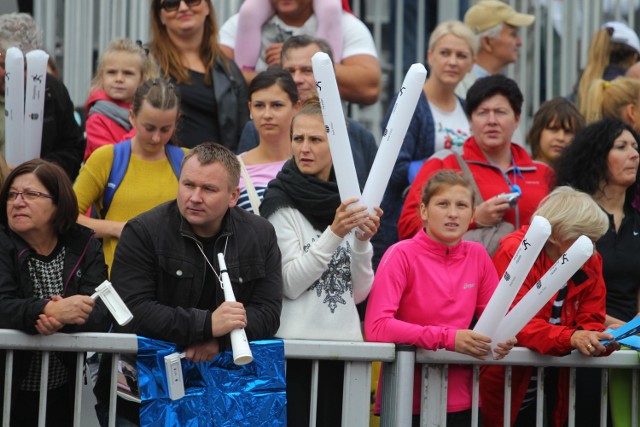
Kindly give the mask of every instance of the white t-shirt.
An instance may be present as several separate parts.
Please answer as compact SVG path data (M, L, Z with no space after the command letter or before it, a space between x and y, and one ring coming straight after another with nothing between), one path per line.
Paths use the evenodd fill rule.
M443 111L430 102L429 103L434 121L435 137L434 152L444 149L449 149L462 154L462 147L464 143L471 135L471 131L469 122L459 101L455 103L455 109L451 112Z
M258 72L263 71L267 68L264 58L265 48L275 43L282 43L289 37L293 35L303 35L315 36L318 27L317 18L313 15L300 27L295 27L285 24L278 16L274 15L262 27L262 35L260 57L255 68ZM350 13L343 11L342 18L343 44L343 58L358 55L370 55L377 58L377 50L372 36L365 24ZM236 39L239 15L237 14L229 18L222 26L219 31L220 44L236 49Z

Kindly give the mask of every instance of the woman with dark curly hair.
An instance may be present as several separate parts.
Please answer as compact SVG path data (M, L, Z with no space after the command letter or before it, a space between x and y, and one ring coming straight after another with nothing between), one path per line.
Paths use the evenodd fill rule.
M637 302L640 289L640 266L637 262L637 256L640 252L640 240L632 233L640 231L640 214L630 205L634 198L638 181L638 136L631 126L617 120L606 119L589 125L577 134L572 145L568 147L558 161L556 167L557 185L567 185L589 194L609 216L610 226L608 231L597 243L597 248L603 258L605 280L607 284L607 324L629 322L638 312Z
M640 289L640 265L637 261L640 254L640 214L632 205L638 184L638 169L640 158L638 151L639 137L631 126L618 120L606 119L589 125L577 134L573 142L564 152L556 164L557 185L569 185L590 195L607 214L609 221L609 230L596 242L596 248L602 257L603 275L606 285L606 315L605 326L626 323L635 317L639 311ZM594 390L593 396L582 396L575 402L586 405L584 410L576 410L577 416L598 417L590 408L599 408L600 389L597 385L600 376L599 371L595 373L579 371L578 382L590 382L588 387L576 387L584 393L588 390ZM612 411L612 415L619 414L623 411ZM576 425L586 425L580 423L576 417Z

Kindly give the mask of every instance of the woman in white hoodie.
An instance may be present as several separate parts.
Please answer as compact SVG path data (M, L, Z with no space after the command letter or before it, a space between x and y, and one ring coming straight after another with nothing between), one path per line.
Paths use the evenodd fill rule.
M306 103L293 119L291 132L293 159L287 161L274 181L270 182L261 206L261 214L274 225L282 254L284 298L279 332L275 336L287 339L302 339L363 341L356 305L367 297L373 281L372 261L373 249L369 239L377 232L382 213L378 208L375 215L369 213L365 206L347 207L358 200L352 198L341 203L320 106L316 100ZM324 409L318 413L317 425L339 425L341 415L343 363L333 361L322 362L317 407ZM309 422L310 361L290 360L287 366L288 425L303 425Z

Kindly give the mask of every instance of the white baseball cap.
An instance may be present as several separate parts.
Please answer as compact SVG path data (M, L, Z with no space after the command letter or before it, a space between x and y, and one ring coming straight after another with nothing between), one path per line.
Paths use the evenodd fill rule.
M636 50L640 55L640 41L636 32L625 24L621 22L612 21L604 24L601 28L609 28L613 30L611 37L611 41L614 42L624 44L629 46Z

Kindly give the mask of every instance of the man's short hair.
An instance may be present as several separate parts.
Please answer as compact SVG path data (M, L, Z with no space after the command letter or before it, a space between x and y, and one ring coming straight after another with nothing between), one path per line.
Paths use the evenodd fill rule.
M330 58L333 64L333 53L331 48L329 44L324 39L316 38L311 36L305 35L295 35L297 36L292 36L287 39L282 46L280 59L282 64L287 53L291 49L297 49L304 48L311 45L317 45L321 52L326 53Z
M9 13L0 15L0 50L5 50L11 47L18 47L23 53L27 53L33 50L42 48L43 44L43 40L42 31L32 16L26 13Z
M183 169L185 164L190 158L195 156L201 165L207 165L216 162L220 162L226 169L228 173L229 188L231 191L238 187L240 175L240 164L235 154L227 148L217 143L207 142L198 145L189 151L185 156L181 165L181 170Z
M472 29L475 33L479 34L495 27L507 24L516 27L523 27L531 25L535 19L534 15L519 13L506 3L496 0L481 0L468 9L464 17L464 23Z

